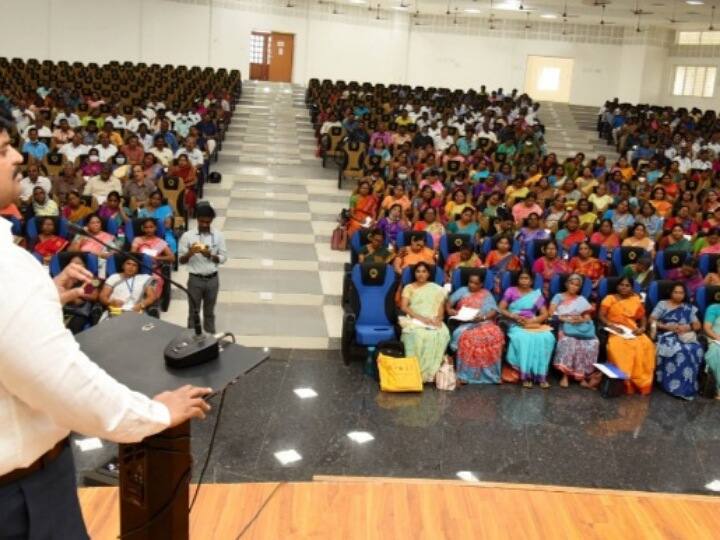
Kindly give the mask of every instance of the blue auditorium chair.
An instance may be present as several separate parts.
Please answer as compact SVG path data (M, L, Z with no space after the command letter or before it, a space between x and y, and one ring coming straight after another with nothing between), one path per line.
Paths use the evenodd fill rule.
M592 252L593 256L598 259L602 262L607 262L608 258L608 252L607 247L596 244L589 244ZM569 259L570 258L577 256L580 243L577 243L572 245L568 252Z
M645 301L648 315L650 314L659 301L669 299L673 287L679 282L672 280L661 279L653 281L649 284ZM686 300L689 298L687 288L686 290Z
M598 284L598 298L602 301L607 295L615 293L617 289L617 285L621 278L618 276L614 276L610 277L601 278ZM641 289L640 284L634 281L633 282L633 289L636 293L640 293Z
M392 267L381 263L366 263L356 265L352 268L350 299L348 310L344 314L341 340L342 346L342 353L345 363L349 363L352 347L357 346L365 348L373 348L383 341L393 340L397 338L396 326L397 316L395 301L395 294L398 283L396 275Z
M497 237L486 237L483 241L481 252L485 258L492 250L496 248ZM516 239L512 239L512 244L511 251L514 255L518 256L521 250L521 246L520 242Z
M54 277L58 275L68 264L72 258L77 257L82 258L86 268L94 275L98 277L98 258L96 255L86 252L66 252L68 251L55 254L50 261L49 268L51 276Z
M124 230L125 231L126 241L128 245L132 245L133 240L137 237L143 235L142 226L142 222L147 218L135 218L125 223ZM163 219L155 219L157 228L156 235L161 238L165 238L165 227Z
M645 256L649 256L649 254L644 248L636 247L623 246L614 249L612 253L612 266L615 274L618 275L622 274L623 268L627 265L635 262L639 259Z
M654 269L657 275L662 279L667 279L668 271L682 266L689 256L689 253L681 250L661 250L656 253L654 264Z
M698 263L698 267L702 275L705 276L709 273L716 271L717 267L718 260L720 260L720 254L703 254L699 256Z
M128 255L123 253L115 253L107 259L106 274L108 276L120 272L125 261L128 257ZM152 274L153 262L152 258L149 255L135 253L137 254L132 254L143 262L138 272L145 274Z
M542 251L546 245L554 241L549 238L548 239L536 240L529 240L526 244L525 258L528 266L532 268L535 261L542 256ZM561 248L556 244L558 248L558 254L562 253L561 252Z
M398 235L397 242L397 247L398 249L409 245L412 237L424 235L426 247L434 248L434 244L432 235L425 231L403 231Z
M38 221L47 218L43 216L41 217L33 217L28 220L26 224L26 236L30 243L34 243L38 236L39 232L37 226ZM49 218L55 221L57 235L70 240L70 235L68 227L68 221L64 218L55 216Z
M452 233L441 236L439 244L439 265L443 266L449 255L459 250L463 244L469 244L474 247L474 240L472 236L468 234Z
M716 303L720 303L720 286L701 286L696 292L695 299L695 303L698 308L699 313L699 317L702 321L704 318L705 312L709 306Z
M15 236L22 236L22 222L14 216L0 216L7 220L12 224L11 229L11 233Z
M493 272L485 268L460 267L454 270L451 277L452 292L454 292L460 288L466 286L470 276L475 275L479 276L484 288L490 291L493 289L495 276Z
M501 297L506 290L512 286L516 286L521 271L503 271L500 275L501 293ZM535 274L534 277L533 288L538 289L543 289L543 278L541 274Z

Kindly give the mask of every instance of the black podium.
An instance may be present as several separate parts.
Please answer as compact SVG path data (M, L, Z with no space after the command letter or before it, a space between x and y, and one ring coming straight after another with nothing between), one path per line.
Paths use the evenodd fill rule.
M186 384L210 387L217 393L257 366L269 356L267 352L231 344L225 345L219 358L209 363L181 370L173 370L165 366L163 355L164 348L183 328L148 316L129 313L104 322L76 336L82 350L95 362L116 379L130 388L151 397L165 390L171 390ZM189 513L189 485L192 469L190 422L181 425L145 439L138 444L119 444L120 523L121 533L131 540L188 539Z

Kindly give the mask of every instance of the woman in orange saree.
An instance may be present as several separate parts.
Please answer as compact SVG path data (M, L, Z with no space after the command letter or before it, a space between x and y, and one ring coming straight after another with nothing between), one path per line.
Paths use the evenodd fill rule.
M652 341L645 333L647 320L642 300L633 290L631 280L624 276L618 283L616 293L606 296L601 303L599 317L601 323L612 331L620 333L630 332L636 337L627 338L611 333L608 340L607 351L608 360L617 366L630 377L625 381L626 393L631 394L637 392L643 395L651 393L655 367L655 347Z
M350 219L348 223L348 238L352 237L353 234L364 226L369 226L375 223L377 216L378 206L379 200L373 193L369 182L363 181L358 185L357 192L350 197Z

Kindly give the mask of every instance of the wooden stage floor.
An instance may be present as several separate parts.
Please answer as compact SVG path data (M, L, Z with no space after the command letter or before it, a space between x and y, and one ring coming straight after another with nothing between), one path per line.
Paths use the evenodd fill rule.
M720 497L646 493L545 486L374 478L316 477L314 482L299 483L204 484L191 517L191 539L236 539L271 494L265 508L243 534L242 539L365 539L496 539L568 539L663 538L699 540L717 538L720 527ZM117 489L111 488L81 488L79 494L89 533L93 540L115 539L119 533Z

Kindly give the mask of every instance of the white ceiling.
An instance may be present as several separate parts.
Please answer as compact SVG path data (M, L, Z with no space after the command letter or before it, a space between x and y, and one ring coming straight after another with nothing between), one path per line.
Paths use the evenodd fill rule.
M693 5L684 0L493 0L491 9L491 0L336 0L336 4L366 5L370 9L376 9L379 3L382 10L390 9L426 15L444 15L449 11L449 17L459 17L488 18L491 12L498 18L527 18L531 20L551 20L562 21L565 13L569 23L599 24L603 16L601 4L605 4L604 21L625 26L636 26L639 16L633 12L641 9L640 22L643 27L649 26L690 30L707 30L712 16L712 0L688 0L697 4ZM715 16L715 27L720 31L720 20ZM333 4L328 0L320 0L320 3ZM720 17L720 9L716 13Z

